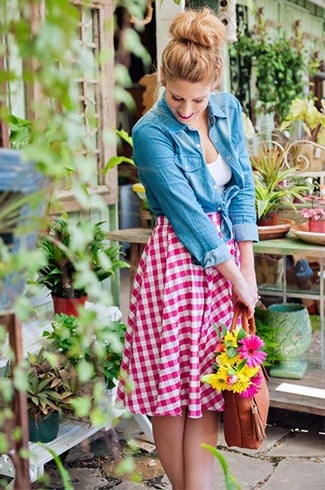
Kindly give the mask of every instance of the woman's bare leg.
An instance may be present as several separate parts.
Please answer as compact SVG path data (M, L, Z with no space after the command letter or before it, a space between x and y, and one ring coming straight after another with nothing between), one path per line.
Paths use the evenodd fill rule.
M183 444L186 417L184 412L181 416L160 416L152 417L152 421L153 433L158 456L165 471L172 485L173 490L185 490L184 471L184 455Z
M182 416L176 417L167 416L157 417L152 417L153 432L156 446L159 458L170 481L174 490L211 490L212 475L214 456L205 449L200 447L203 442L215 447L217 443L219 422L219 418L218 413L211 411L205 411L201 419L192 419L186 417L186 411Z
M215 457L208 451L200 446L203 442L215 448L217 444L219 423L219 416L217 412L211 411L204 411L202 418L196 419L187 418L186 423L184 437L185 482L183 490L211 490L212 486L213 466Z

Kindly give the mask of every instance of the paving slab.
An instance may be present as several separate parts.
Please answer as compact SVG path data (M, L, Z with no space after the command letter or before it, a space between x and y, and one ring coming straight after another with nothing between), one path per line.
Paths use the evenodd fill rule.
M322 490L325 488L325 466L321 463L312 462L308 460L294 459L283 459L278 465L268 481L262 488L265 490Z
M309 431L307 432L292 432L284 439L280 441L278 445L273 446L268 452L269 456L284 457L316 457L325 458L325 436L315 431Z
M244 455L234 452L220 450L221 454L225 457L230 471L236 478L240 484L242 490L255 488L259 484L263 482L269 478L273 471L273 466L271 462L262 459ZM224 490L224 479L222 470L219 464L215 464L215 476L213 480L213 490Z

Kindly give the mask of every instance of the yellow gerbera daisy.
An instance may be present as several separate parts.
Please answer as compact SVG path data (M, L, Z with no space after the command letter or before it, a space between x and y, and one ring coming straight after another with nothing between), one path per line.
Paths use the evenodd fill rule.
M207 374L209 375L205 375L201 378L201 382L208 383L213 389L221 391L225 389L227 389L227 379L228 375L226 369L220 368L217 373Z
M237 355L231 358L230 359L226 351L225 351L219 355L217 359L217 364L220 366L226 366L230 367L233 366L239 362L240 362L241 359L240 359L239 355Z
M239 329L235 329L234 331L229 331L225 334L224 341L225 343L229 344L233 347L237 348L238 344L237 341L238 333Z

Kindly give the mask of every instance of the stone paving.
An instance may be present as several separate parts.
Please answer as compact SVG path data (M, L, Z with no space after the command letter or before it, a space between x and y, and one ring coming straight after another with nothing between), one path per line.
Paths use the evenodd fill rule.
M325 490L325 435L324 418L311 415L271 409L267 433L268 437L259 450L246 450L227 447L221 434L218 448L225 457L230 469L240 484L242 490L255 490L259 489L272 490ZM121 421L113 431L98 433L89 440L70 450L64 459L64 465L69 470L74 490L143 490L147 489L173 490L156 455L154 446L145 436L132 417ZM125 459L126 444L124 440L132 438L139 450L134 453L133 460L137 470L142 476L142 482L130 481L127 476L121 476L117 474L118 463ZM52 481L46 487L33 484L33 489L64 490L53 462L50 462L45 469ZM215 462L215 475L212 490L225 490L221 467Z

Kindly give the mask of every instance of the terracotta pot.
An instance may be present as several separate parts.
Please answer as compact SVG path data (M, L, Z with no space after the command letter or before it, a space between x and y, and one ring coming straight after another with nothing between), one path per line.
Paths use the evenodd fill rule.
M278 224L278 217L276 213L269 213L268 215L264 217L259 219L257 224L259 225L257 226L273 226Z
M325 233L325 221L322 220L316 221L309 220L308 223L308 229L310 232L319 233Z
M55 314L65 313L66 315L79 316L78 309L80 306L84 306L88 296L86 296L79 298L63 298L52 296L54 311Z

